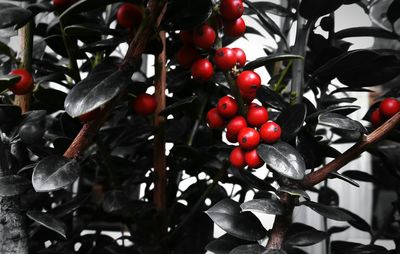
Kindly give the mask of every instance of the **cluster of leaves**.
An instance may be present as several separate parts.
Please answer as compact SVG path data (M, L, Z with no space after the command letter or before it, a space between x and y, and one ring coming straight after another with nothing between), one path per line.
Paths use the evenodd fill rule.
M371 130L347 116L360 108L351 104L357 99L345 95L350 91L369 92L364 87L386 84L399 74L400 52L392 50L349 50L350 44L342 39L354 36L373 36L399 39L395 32L369 27L353 28L331 33L328 38L315 32L314 27L318 18L333 12L344 4L357 4L368 9L363 1L327 0L287 1L287 8L264 0L253 2L246 0L246 15L257 22L276 39L278 47L264 49L267 55L248 63L243 69L266 68L272 79L258 90L257 99L271 110L272 119L282 127L282 141L273 145L259 145L258 152L268 168L258 169L272 172L262 179L250 172L229 167L228 156L232 146L222 141L223 130L210 130L205 124L204 113L215 105L219 98L231 92L223 73L217 73L213 81L203 85L191 79L189 71L177 66L174 57L180 46L177 30L194 28L212 16L213 8L211 1L170 0L161 28L168 32L166 49L168 61L167 87L171 95L167 99L167 107L161 114L168 118L165 125L166 141L174 145L167 157L168 175L166 220L161 219L153 204L153 135L157 132L150 119L134 115L130 105L131 98L153 85L154 77L148 77L136 66L134 77L117 67L122 63L121 45L130 40L133 34L115 24L115 14L121 2L140 2L134 1L80 0L62 13L56 13L50 1L28 3L24 8L14 3L0 3L0 28L7 30L12 37L14 30L33 21L35 38L32 59L36 88L32 96L31 111L22 115L19 108L11 105L14 96L5 89L18 81L18 77L5 75L19 64L16 54L5 42L0 42L1 80L0 128L2 133L0 163L2 172L12 171L0 178L0 195L4 197L20 195L22 207L29 219L29 253L74 253L78 244L77 253L162 253L166 250L172 253L204 253L206 249L215 253L305 253L298 246L309 246L330 238L332 234L343 232L347 227L333 227L322 231L300 223L292 223L286 235L283 250L267 250L258 243L272 233L264 228L252 211L282 216L287 209L278 198L283 193L298 197L302 201L295 204L306 206L326 218L346 222L357 229L375 234L363 219L339 206L338 193L327 187L308 189L319 194L318 202L311 201L306 191L300 184L305 174L322 166L326 158L335 158L341 154L332 147L332 143L355 142ZM62 156L82 127L77 117L101 107L118 97L118 101L104 125L96 135L94 144L76 158L68 159ZM290 27L299 15L308 20L309 38L307 55L299 56L296 47L290 48L286 41ZM391 179L391 188L398 190L400 178L395 151L386 142L369 149L385 163L384 173ZM294 78L289 71L298 62L304 67L304 89L314 96L316 104L289 91L289 85ZM383 247L346 242L331 242L332 253L386 253ZM359 171L349 171L330 175L358 187L357 181L372 181L377 184L384 182ZM162 47L156 33L148 42L146 54L158 54ZM106 230L119 231L128 230L132 235L114 239L101 233ZM387 15L393 23L397 20L399 1L394 1ZM240 186L240 192L229 194L217 181ZM213 240L213 221L228 234ZM281 30L270 15L277 15L286 19L288 25ZM389 137L391 144L400 142L396 129ZM195 180L187 189L180 189L186 178ZM339 88L330 85L335 77L346 86ZM398 96L396 86L382 96ZM236 39L223 36L222 45L228 45ZM255 193L254 199L244 202L247 192ZM246 32L261 35L255 28L248 27ZM321 125L329 126L331 132L316 127ZM96 233L83 235L82 231L91 229ZM332 140L330 132L338 135L340 139ZM172 229L166 234L159 225ZM278 72L274 71L277 63L281 63ZM49 234L50 229L59 234Z

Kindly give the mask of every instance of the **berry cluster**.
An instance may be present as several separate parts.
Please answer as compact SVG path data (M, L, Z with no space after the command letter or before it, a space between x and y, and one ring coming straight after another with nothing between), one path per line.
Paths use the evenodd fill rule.
M246 165L255 169L261 167L264 163L257 153L256 149L261 141L270 144L277 142L280 138L281 133L281 129L279 125L272 121L268 121L269 117L268 110L264 107L254 103L251 103L247 112L246 118L238 114L239 107L237 101L233 98L229 96L223 96L218 102L217 107L210 110L207 114L207 121L210 128L222 128L226 126L226 137L229 142L239 144L239 146L233 149L230 155L230 161L231 165L237 168L244 168Z
M380 126L382 124L388 119L395 115L396 113L400 111L400 101L395 98L386 98L380 103L379 107L372 112L370 118L372 125L376 128Z

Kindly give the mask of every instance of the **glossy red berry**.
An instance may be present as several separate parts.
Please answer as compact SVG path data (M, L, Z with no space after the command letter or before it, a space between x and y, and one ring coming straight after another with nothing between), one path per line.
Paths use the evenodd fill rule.
M216 108L212 108L212 109L208 111L207 116L207 122L209 127L213 129L219 128L223 128L225 125L225 121L223 117L219 114L217 109Z
M34 82L31 73L23 69L16 69L10 72L10 74L11 74L20 76L20 80L15 84L9 87L9 88L14 94L18 95L22 95L27 94L32 91L34 87L33 82Z
M264 165L264 161L258 156L256 148L245 153L245 160L247 165L251 168L255 169L259 168Z
M137 5L129 3L123 3L119 8L117 12L117 21L119 25L125 28L138 28L142 20L143 16L142 11Z
M243 150L239 147L236 147L231 151L229 159L231 164L233 167L241 169L245 167L246 165L245 158L245 154Z
M259 127L268 121L268 116L269 118L268 111L265 107L261 106L252 106L254 107L250 107L247 114L247 122L248 122L250 126L257 127Z
M222 117L226 118L230 118L236 115L239 109L237 101L233 98L228 96L223 96L225 97L220 98L218 102L217 107L218 112Z
M259 75L255 72L250 70L246 70L239 74L236 80L237 85L242 93L245 94L251 93L255 93L260 86L261 84L261 79Z
M137 96L133 103L133 108L134 112L140 115L147 116L145 115L149 115L155 112L157 106L157 102L154 96L145 93Z
M222 0L220 4L220 12L222 16L225 20L235 20L242 16L243 12L244 12L244 8L242 0Z
M221 48L217 50L214 56L214 61L217 67L223 71L227 71L233 68L236 64L237 58L235 53L232 49L228 48Z
M395 115L396 113L400 111L400 102L395 98L385 98L381 103L379 108L382 115L388 118L389 118Z
M381 113L379 108L376 109L371 113L370 120L373 126L375 127L379 127L384 121L384 120Z
M214 29L209 25L207 24L203 24L203 25L197 28L193 33L193 40L194 44L198 47L206 50L210 49L213 45L215 41L216 37L216 33Z
M91 121L97 118L98 115L99 117L100 111L99 109L95 109L95 110L89 112L80 116L79 115L79 120L84 123L90 122Z
M186 45L192 45L193 43L193 32L190 30L181 30L179 34L179 37L183 44Z
M74 4L74 3L78 1L76 0L53 0L52 2L55 7L56 8L62 10L64 10L68 8Z
M281 127L276 123L272 121L269 121L261 126L260 131L261 139L265 142L269 144L272 144L276 142L280 139L281 133Z
M232 118L227 125L227 133L236 137L237 137L238 134L240 130L247 127L247 123L245 118L242 116L237 116L233 118Z
M192 66L192 70L191 68L193 78L200 81L207 81L211 79L214 73L212 64L209 60L205 59L199 59L201 60L197 60Z
M237 64L239 67L243 67L246 63L246 55L244 51L240 48L232 48L232 49L234 52L236 56L236 60Z
M241 129L238 134L238 140L240 147L244 149L249 150L253 149L257 147L260 141L260 135L257 130L247 127L242 129Z
M241 91L240 92L242 97L244 101L248 104L252 102L256 97L256 91L253 91L245 93Z
M239 37L243 35L246 31L246 25L242 17L237 19L232 21L225 21L224 24L224 33L229 36L235 37Z
M185 46L187 45L184 46L178 50L177 55L176 54L177 61L182 67L187 68L191 68L192 65L195 61L200 59L201 57L197 50L191 46Z
M237 143L237 133L236 135L228 132L226 132L226 138L229 142L233 143Z

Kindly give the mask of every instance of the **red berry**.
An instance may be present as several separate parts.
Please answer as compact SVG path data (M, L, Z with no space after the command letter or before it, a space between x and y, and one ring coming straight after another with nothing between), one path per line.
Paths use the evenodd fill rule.
M227 125L227 132L228 134L237 136L240 130L247 127L247 123L245 118L242 116L237 116L232 119L231 119Z
M244 12L244 8L242 0L222 0L220 4L220 12L222 16L225 20L233 20L237 19L242 16L243 12Z
M231 50L233 50L236 56L236 61L239 67L243 67L245 65L246 61L246 55L244 51L240 48L234 48Z
M191 46L187 46L185 45L178 51L176 57L178 62L182 67L186 68L190 68L195 61L201 58L201 57L197 50Z
M243 93L241 90L240 92L243 99L247 104L252 102L256 97L256 91L252 91L247 93Z
M99 109L95 109L95 110L89 112L80 116L79 115L79 120L84 123L86 123L91 121L95 119L100 114L100 110Z
M214 71L213 72L213 67L210 61L206 59L200 59L193 64L191 69L193 78L200 81L207 81L211 79L213 75Z
M395 115L400 109L400 102L395 98L387 98L383 100L380 105L380 111L382 115L388 118L389 118Z
M154 96L145 93L137 96L133 103L133 109L137 114L142 115L144 116L149 115L155 112L157 106L157 102L154 97Z
M221 48L217 50L215 54L214 59L216 66L223 71L226 71L232 69L236 64L237 58L235 53L232 49L228 48Z
M214 29L210 26L206 24L203 24L203 25L196 29L193 33L193 40L194 44L198 47L206 50L210 49L213 45L215 41L216 37L216 33Z
M245 167L246 165L245 158L245 154L243 150L239 147L235 147L237 148L234 148L230 154L230 155L229 159L231 164L233 167L241 169Z
M239 37L243 35L246 31L246 25L243 19L244 18L239 18L233 21L225 21L224 24L224 33L229 36L235 37Z
M238 105L235 99L231 97L227 96L225 96L220 99L219 100L217 106L218 113L223 117L226 118L230 118L236 115L238 111Z
M10 74L11 74L20 76L20 80L15 84L9 87L9 88L14 94L18 95L22 95L30 93L33 89L34 88L33 81L34 83L31 73L23 69L16 69L10 72Z
M381 113L379 108L376 109L371 113L370 120L372 124L375 128L380 126L384 121L384 120Z
M226 137L229 142L233 143L237 143L237 133L236 135L228 132L226 132Z
M238 134L238 140L240 147L244 149L249 150L256 148L260 141L260 135L257 130L247 127L242 129L241 129Z
M192 45L193 43L193 35L192 31L186 30L182 30L181 32L180 30L179 36L184 45Z
M119 8L117 12L117 21L119 25L125 28L138 28L143 18L142 11L137 5L129 3L123 3Z
M217 108L212 108L212 109L208 111L207 116L207 122L210 128L214 129L219 128L223 128L225 125L225 121L223 117L218 113Z
M76 0L52 0L53 4L57 9L64 10L68 8L74 4L74 3L78 1Z
M276 123L272 121L269 121L261 126L260 131L261 139L265 142L271 144L275 143L276 142L280 139L281 133L281 127Z
M245 153L245 160L247 165L251 168L255 169L259 168L264 165L264 161L258 156L256 148Z
M261 84L261 79L259 75L255 72L250 70L246 70L248 71L244 71L240 74L238 76L236 80L237 85L242 93L245 94L251 93L251 92L255 93L260 86Z
M250 125L255 127L259 127L268 121L268 111L265 107L256 105L258 106L253 106L249 108L247 115L247 121Z

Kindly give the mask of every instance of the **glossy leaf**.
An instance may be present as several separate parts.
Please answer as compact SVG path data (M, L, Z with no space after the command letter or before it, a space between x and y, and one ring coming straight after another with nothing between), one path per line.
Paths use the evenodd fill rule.
M230 254L264 254L267 250L265 247L258 244L251 244L250 245L246 245L238 246L228 253Z
M55 232L66 238L66 225L61 221L52 216L52 215L38 211L28 211L27 214L28 217L38 223Z
M288 187L284 186L282 186L276 191L278 192L282 192L287 193L293 196L297 196L302 197L307 200L309 200L311 199L307 192L301 189Z
M165 116L169 116L167 115L173 114L180 111L186 109L184 108L190 107L191 103L192 105L198 97L197 95L193 95L195 96L191 96L184 99L182 99L168 106L161 112L160 111L160 115Z
M230 199L224 199L206 211L206 214L220 227L225 231L230 234L238 238L251 241L259 240L265 237L267 232L258 219L255 215L250 212L242 212L238 203Z
M75 160L68 159L62 156L57 155L53 155L42 160L38 163L34 169L32 177L32 182L34 189L38 192L43 192L54 191L65 187L73 183L79 176L79 171L80 167L77 161Z
M346 176L352 179L359 181L367 182L371 182L373 183L377 181L377 179L373 176L372 175L362 171L356 170L348 170L343 172L342 171L342 175Z
M306 206L310 208L321 215L330 219L340 221L348 221L352 220L352 217L345 212L336 207L329 206L318 203L317 203L310 201L305 201L301 203L301 204Z
M282 130L281 139L285 141L288 141L295 137L295 135L299 132L303 125L306 118L307 113L307 109L305 104L296 104L292 106L291 106L286 109L280 114L276 120L276 122L280 125Z
M246 64L243 68L245 70L251 70L273 63L280 61L298 59L303 59L303 57L299 55L287 54L280 54L276 55L272 55L258 58Z
M341 174L336 172L331 172L330 174L332 178L337 178L347 182L357 187L360 187L360 185L352 179Z
M288 107L289 105L288 103L284 101L282 97L280 95L269 88L265 86L261 86L261 87L257 89L257 99L263 104L279 110L281 111Z
M233 249L238 246L251 243L253 242L243 240L230 235L231 234L225 234L220 237L212 241L206 245L205 249L208 251L219 254L227 254Z
M27 23L31 18L32 14L32 12L24 8L19 7L15 5L7 3L0 3L0 29L7 28L7 27L16 26L17 28L21 27Z
M288 144L284 142L279 142L273 145L269 145L263 144L258 146L257 151L258 155L264 160L269 167L278 173L288 178L296 180L302 180L305 175L305 169L306 169L304 160L301 156L293 147Z
M66 112L72 117L76 117L92 111L98 108L111 100L126 88L131 81L130 76L126 73L120 70L108 76L106 75L109 73L97 73L83 80L73 87L67 96L64 104Z
M352 219L348 220L349 224L358 229L362 231L368 232L370 233L372 232L371 229L370 225L362 218L356 214L353 213L345 209L341 208L338 208L342 211L348 214L351 218Z
M310 246L318 243L326 239L329 235L328 233L321 231L318 230L310 226L300 223L293 223L290 227L286 236L285 244L287 244L293 246Z
M90 195L80 195L75 197L69 201L59 206L58 206L52 210L52 214L57 217L62 217L74 211L80 207L89 200Z
M367 133L367 131L363 125L357 121L351 119L345 116L335 113L324 113L319 116L318 121L319 119L319 124L331 127L345 130L356 131L362 133Z
M0 78L0 86L3 90L3 88L8 88L10 86L14 85L19 82L21 77L17 75L1 75Z
M279 215L283 214L284 208L280 201L271 199L254 199L241 204L240 206L243 211L252 211L259 212L267 214Z
M30 187L31 183L26 179L18 175L12 175L8 176L4 176L0 177L0 197L6 197L15 196L20 194L27 190Z

